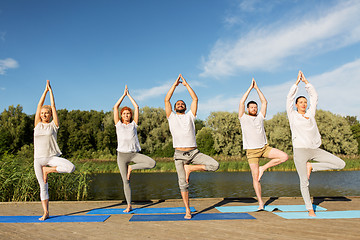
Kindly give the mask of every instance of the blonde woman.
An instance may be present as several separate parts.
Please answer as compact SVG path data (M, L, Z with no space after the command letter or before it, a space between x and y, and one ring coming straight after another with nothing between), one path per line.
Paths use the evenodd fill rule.
M53 92L48 79L47 81L46 88L40 99L35 116L34 141L34 168L36 176L40 186L40 197L44 213L42 217L38 220L46 220L49 216L49 202L48 185L47 181L49 173L70 173L75 170L75 166L68 160L60 157L61 153L57 143L57 134L59 126L58 116L56 110ZM43 105L48 91L50 94L50 98L51 106L47 105Z

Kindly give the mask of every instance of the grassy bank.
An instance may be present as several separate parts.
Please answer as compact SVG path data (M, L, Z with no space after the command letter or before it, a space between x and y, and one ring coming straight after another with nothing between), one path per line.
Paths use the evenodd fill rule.
M246 157L229 156L215 156L214 158L221 164L218 171L223 172L237 172L250 171L249 165L247 161ZM116 160L80 160L75 162L75 166L80 166L80 168L84 165L94 173L119 173L119 171ZM137 170L137 172L176 172L173 158L153 158L156 162L156 167L152 169L144 170ZM346 167L343 169L348 171L353 170L360 170L360 156L340 156L346 163ZM288 161L272 168L268 171L296 171L295 165L293 160L291 157ZM269 160L261 159L259 164L261 165L265 164Z

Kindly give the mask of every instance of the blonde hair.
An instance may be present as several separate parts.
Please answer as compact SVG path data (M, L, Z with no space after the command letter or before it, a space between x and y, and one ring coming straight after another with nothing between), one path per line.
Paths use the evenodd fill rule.
M52 113L52 109L50 105L44 105L40 108L42 109L46 109L51 113Z

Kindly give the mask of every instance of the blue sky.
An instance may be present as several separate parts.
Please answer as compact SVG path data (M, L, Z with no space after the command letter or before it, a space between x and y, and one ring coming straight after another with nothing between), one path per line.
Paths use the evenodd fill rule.
M285 99L290 86L295 82L298 70L302 70L319 94L318 108L342 115L360 116L360 1L309 1L285 0L263 1L217 0L175 1L167 0L101 1L3 0L0 4L0 111L11 105L22 105L26 114L35 113L37 103L45 87L46 79L50 80L54 91L57 108L110 111L127 84L132 95L141 107L147 106L164 108L164 96L181 72L199 96L198 118L205 120L212 111L237 111L239 101L254 77L268 101L268 120L276 113L285 111ZM179 86L172 99L183 99L189 103L191 98L183 86ZM258 101L257 95L252 92L248 98ZM132 105L127 98L122 105ZM305 94L302 84L300 94Z

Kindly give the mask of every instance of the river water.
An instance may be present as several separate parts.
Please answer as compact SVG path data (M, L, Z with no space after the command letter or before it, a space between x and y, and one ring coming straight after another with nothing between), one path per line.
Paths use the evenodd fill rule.
M193 172L190 177L190 181L189 194L191 198L226 198L255 197L255 193L253 189L251 176L250 172ZM181 198L178 186L176 173L132 173L131 178L132 200L137 201L156 199L172 199ZM311 196L360 196L360 171L326 171L313 173L312 172L310 180L310 190ZM262 195L265 197L290 197L301 196L299 185L299 179L296 172L265 172L262 178ZM116 173L95 174L93 177L89 194L89 200L124 200L122 182L120 174Z

